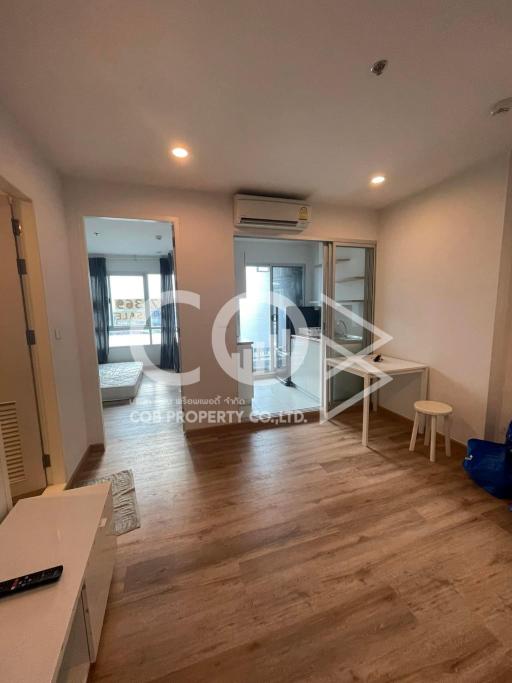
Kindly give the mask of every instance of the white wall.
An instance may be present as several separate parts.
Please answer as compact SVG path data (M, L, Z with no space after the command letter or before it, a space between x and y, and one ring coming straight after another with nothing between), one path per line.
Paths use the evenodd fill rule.
M201 382L183 392L192 399L236 395L235 382L225 375L213 358L210 341L211 324L220 307L235 293L233 258L233 234L249 234L233 229L231 196L67 178L64 183L69 233L65 226L58 179L27 139L6 114L0 112L0 175L34 201L39 238L67 474L72 472L88 444L104 441L87 279L82 216L97 215L176 221L176 263L180 288L199 292L202 298L201 313L189 307L180 307L184 370L201 365ZM378 324L395 337L386 352L423 361L431 366L431 396L453 403L455 410L454 437L460 440L484 434L491 363L495 355L495 317L501 248L507 246L503 233L508 161L504 156L448 180L382 212L379 230L376 303ZM312 225L301 235L279 235L293 239L366 241L377 239L376 212L328 205L314 205ZM382 405L410 417L417 388L412 379L395 380L393 391L383 390ZM504 383L500 430L510 407L510 383ZM234 329L227 330L230 347L234 349ZM500 366L511 372L510 356ZM60 330L61 340L54 339L53 330ZM265 231L252 231L254 235L269 236ZM72 266L68 257L68 238Z
M151 219L171 221L175 224L176 265L179 288L198 292L201 296L201 312L187 306L179 306L180 319L182 362L185 371L201 365L201 382L184 388L183 393L186 398L195 399L236 396L236 382L226 375L216 362L211 347L211 328L217 313L224 303L235 295L232 196L224 195L66 178L64 186L72 253L74 262L73 278L75 306L84 313L78 320L81 364L87 413L88 440L95 442L103 439L99 393L95 368L95 352L91 318L91 307L88 293L82 216L108 216ZM375 239L377 231L375 211L347 209L333 206L314 207L313 225L300 235L300 239L347 239L362 240ZM233 323L227 331L228 348L235 350L235 331ZM268 232L256 233L268 237Z
M504 441L504 437L509 425L512 420L512 344L510 343L512 326L509 321L507 338L509 338L506 357L506 361L503 367L501 394L498 410L499 410L495 428L488 434L489 438L500 441ZM510 302L512 299L512 291L509 300L508 312L512 316L512 306Z
M376 323L395 338L385 349L387 354L427 363L430 367L430 397L453 404L454 410L453 437L461 442L472 436L484 436L488 393L508 172L508 158L503 156L439 184L382 212L380 222L377 253ZM382 391L382 405L408 417L413 417L412 406L418 391L417 380L411 377L398 380Z
M233 239L226 239L230 232L231 203L229 198L219 195L110 183L85 181L67 178L64 183L72 252L76 265L74 272L74 287L75 305L85 313L79 320L80 354L85 398L87 406L87 425L90 442L104 441L95 358L96 354L92 330L91 307L87 283L87 269L84 248L83 216L109 216L163 220L173 222L175 227L176 266L179 289L199 292L201 296L201 311L187 305L179 308L181 335L182 366L185 371L201 366L201 383L184 388L183 395L191 399L209 399L218 396L236 396L235 381L226 376L215 361L210 342L212 325L218 309L234 294ZM234 349L234 335L232 330L228 341Z
M0 110L0 176L30 199L33 203L37 228L50 334L53 368L57 393L58 409L66 477L72 473L88 445L85 424L85 414L82 393L78 344L75 326L75 308L72 296L70 268L67 235L61 198L60 184L55 174L42 158L25 133L20 129L6 112ZM54 332L58 328L62 339L56 341Z
M496 319L494 333L491 371L489 385L489 399L487 413L486 437L493 440L503 441L507 429L512 417L512 157L510 158L509 177L503 236L497 300Z

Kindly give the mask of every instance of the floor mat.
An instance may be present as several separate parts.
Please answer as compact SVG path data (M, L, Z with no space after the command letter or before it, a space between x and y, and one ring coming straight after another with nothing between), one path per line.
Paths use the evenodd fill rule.
M107 482L111 482L113 500L114 522L114 531L117 536L127 533L135 529L140 527L140 515L136 495L133 474L132 470L124 470L116 473L95 479L87 480L79 483L76 487L80 487Z

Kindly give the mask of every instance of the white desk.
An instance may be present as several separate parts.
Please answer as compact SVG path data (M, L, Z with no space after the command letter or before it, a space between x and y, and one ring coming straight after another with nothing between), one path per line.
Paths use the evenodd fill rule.
M113 568L116 542L112 526L112 498L109 483L71 490L48 496L41 496L20 500L0 526L0 581L61 564L65 567L58 582L0 600L0 681L7 683L42 683L86 681L89 665L96 657Z
M420 400L427 400L428 378L428 366L415 362L391 357L387 356L383 356L382 362L374 363L371 355L365 358L368 364L363 367L356 364L343 367L343 371L362 377L364 382L362 444L367 447L368 443L369 422L370 410L370 395L369 390L372 381L379 377L381 373L385 373L390 376L419 373L421 377ZM343 357L330 359L326 361L327 366L333 368L340 367L347 359ZM374 410L377 410L377 393L373 393ZM423 430L423 422L419 429L421 433Z

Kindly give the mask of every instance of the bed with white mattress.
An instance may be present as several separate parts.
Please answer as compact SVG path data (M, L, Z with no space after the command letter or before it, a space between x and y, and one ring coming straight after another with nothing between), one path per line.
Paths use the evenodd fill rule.
M108 363L99 365L99 372L102 401L106 402L132 400L137 395L143 374L143 362L120 362L118 363Z

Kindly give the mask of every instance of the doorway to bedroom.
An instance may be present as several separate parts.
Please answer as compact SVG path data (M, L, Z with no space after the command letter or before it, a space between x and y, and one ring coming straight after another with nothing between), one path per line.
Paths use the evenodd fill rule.
M126 436L145 435L177 428L171 417L179 408L180 390L171 377L180 370L178 310L174 302L176 288L173 229L172 223L150 220L87 216L84 220L88 259L90 291L106 441L122 439Z

